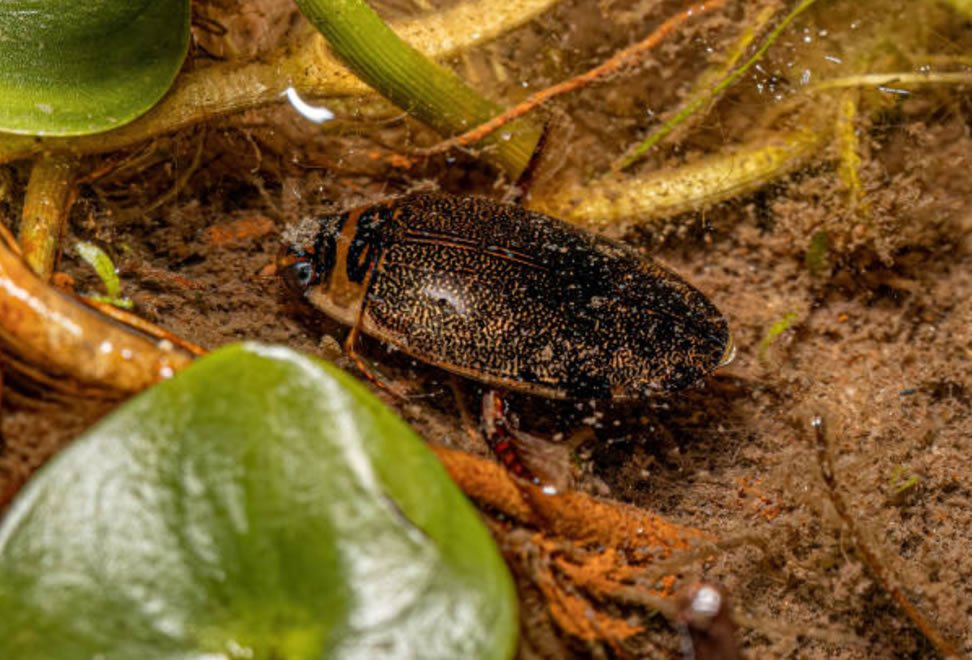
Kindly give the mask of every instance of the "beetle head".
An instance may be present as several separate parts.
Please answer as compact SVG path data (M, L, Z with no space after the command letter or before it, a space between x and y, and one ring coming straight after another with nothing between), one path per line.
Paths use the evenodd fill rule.
M310 288L323 281L327 281L336 261L336 240L347 217L347 213L313 218L309 218L290 228L284 233L285 245L277 260L277 270L283 277L288 287L296 293L305 294Z
M298 246L292 245L284 249L278 258L277 263L278 272L282 274L285 284L296 293L303 294L319 280L316 255L314 253Z

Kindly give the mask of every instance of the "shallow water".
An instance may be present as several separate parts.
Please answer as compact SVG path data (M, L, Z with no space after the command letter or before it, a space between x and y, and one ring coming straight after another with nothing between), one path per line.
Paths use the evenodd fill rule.
M678 171L682 166L804 124L833 133L818 153L792 174L706 210L645 223L631 217L607 230L668 264L712 298L729 319L738 350L736 360L699 387L673 397L636 403L551 402L523 395L511 401L523 429L570 443L566 468L576 488L655 511L728 540L748 536L758 541L683 567L684 574L721 582L752 625L741 629L741 641L753 656L850 657L926 656L928 643L873 580L841 529L817 472L809 420L816 413L830 416L838 480L854 516L896 580L965 652L972 651L970 559L972 445L972 197L968 94L954 86L869 86L825 94L804 94L815 82L870 72L967 70L960 57L972 46L972 30L937 4L827 2L795 22L759 65L697 120L680 129L633 171ZM125 289L142 315L208 348L244 338L286 344L349 366L338 348L346 330L287 297L278 279L262 274L277 255L281 233L304 215L375 201L422 184L456 193L504 196L495 172L465 154L452 152L406 170L394 157L437 138L401 117L355 121L352 115L385 116L386 106L362 99L329 103L339 118L321 128L301 119L286 104L164 139L138 169L119 169L83 189L67 240L104 240L114 251ZM641 66L562 99L550 159L534 193L594 178L673 110L709 65L731 47L740 20L757 15L757 4L749 2L668 42ZM682 7L679 3L567 3L529 25L451 62L460 75L507 104L600 62ZM416 395L405 402L378 392L430 441L484 451L467 433L459 409L476 409L480 389L366 339L361 350L388 377ZM20 482L102 411L45 405L6 411L1 424L8 450L0 461L0 491ZM229 36L260 52L292 36L287 12L266 1L210 11L230 28ZM554 658L592 653L588 644L551 634L531 587L529 566L513 566L528 593L523 647ZM634 654L676 650L678 636L665 625L650 623L648 632L625 642ZM203 163L173 200L142 213L192 161L198 147ZM62 268L77 278L79 291L97 289L97 279L66 252ZM812 270L805 261L812 237L822 231L828 236L828 251ZM846 171L848 148L859 156L857 189ZM854 147L834 112L847 105ZM770 342L769 328L789 315L793 322ZM625 616L644 617L643 608L621 604ZM266 12L265 21L240 11L243 6ZM212 35L201 37L212 52L221 52ZM416 10L396 4L393 16Z

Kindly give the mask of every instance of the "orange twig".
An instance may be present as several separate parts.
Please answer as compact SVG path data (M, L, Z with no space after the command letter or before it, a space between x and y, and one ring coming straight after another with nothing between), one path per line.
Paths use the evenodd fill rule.
M561 628L578 638L589 641L604 640L616 647L616 652L621 650L616 645L618 641L628 638L643 631L643 626L628 621L594 607L591 602L574 588L566 588L553 570L553 566L545 566L538 572L536 584L545 597L552 616ZM579 587L588 576L587 571L580 569L573 575L565 574L569 585ZM610 584L604 589L604 593L609 593L618 585ZM564 562L553 556L550 562L556 565ZM600 573L594 572L594 579L601 577Z
M696 542L712 540L710 536L695 528L681 526L632 506L601 500L577 491L567 491L552 495L544 493L541 488L525 482L517 483L503 466L461 451L433 446L434 451L453 479L467 495L484 506L502 513L524 524L540 528L545 532L578 543L626 551L632 560L648 553L654 559L666 557L676 550L687 550Z
M724 6L726 0L709 0L690 7L664 21L656 30L643 40L622 50L603 63L575 77L544 89L531 95L525 100L478 126L464 133L444 141L428 149L419 151L420 154L429 155L478 142L504 125L524 115L554 97L571 92L615 72L653 48L682 24L695 16Z

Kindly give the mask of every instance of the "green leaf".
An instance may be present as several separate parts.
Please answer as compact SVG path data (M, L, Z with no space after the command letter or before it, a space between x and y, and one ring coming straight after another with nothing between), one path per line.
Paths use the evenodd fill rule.
M65 2L61 0L3 0L0 20L0 131L37 135L77 135L100 132L127 123L153 106L171 86L187 52L189 36L189 0L87 0L83 2Z
M293 660L308 658L507 658L513 654L517 619L515 594L509 574L478 515L417 436L352 378L334 367L283 348L247 344L222 349L122 406L54 459L25 487L0 528L0 657L22 660L72 658L243 658Z

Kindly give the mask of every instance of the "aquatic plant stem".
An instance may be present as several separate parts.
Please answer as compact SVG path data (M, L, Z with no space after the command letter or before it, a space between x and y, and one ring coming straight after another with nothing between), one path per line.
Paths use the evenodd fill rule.
M869 205L865 197L866 193L862 184L860 174L862 163L860 152L861 147L857 128L859 90L851 88L842 93L839 101L834 131L840 160L838 171L839 176L847 190L849 204L852 211L863 219L869 217Z
M674 169L648 172L639 176L625 177L615 173L590 181L562 188L549 195L531 201L530 207L558 216L585 227L602 230L624 219L652 220L697 210L755 190L773 179L791 172L816 156L834 135L837 121L827 125L811 121L810 129L795 131L784 131L704 158L694 163ZM869 87L890 94L901 94L899 87L923 85L972 85L972 74L964 72L914 73L903 72L864 74L823 80L802 90L805 95L846 88Z
M962 13L967 18L972 19L972 0L945 0L947 4L951 5L956 11Z
M32 167L25 197L19 233L19 241L23 257L34 272L45 281L49 280L53 272L61 238L64 234L67 218L75 196L75 180L78 168L78 159L72 155L58 154L46 154L39 157Z
M834 89L858 87L873 87L882 92L895 94L900 93L899 86L939 84L972 85L972 73L966 72L931 72L927 73L905 72L877 73L853 75L845 77L826 79L807 87L804 91L808 93L812 93Z
M732 149L727 149L696 162L671 170L654 171L641 176L626 176L610 174L598 179L562 188L550 195L530 201L531 208L560 217L575 224L595 230L603 230L625 219L647 220L668 217L681 213L699 210L708 206L757 189L772 179L795 170L811 158L830 137L829 130L799 130L779 133Z
M452 135L483 123L503 111L500 106L482 97L451 71L437 64L398 37L363 0L296 0L306 17L324 34L337 55L362 79L398 106L444 135ZM484 156L500 165L515 180L530 161L541 134L540 129L530 123L518 122L509 126L502 136L490 136L484 139Z

